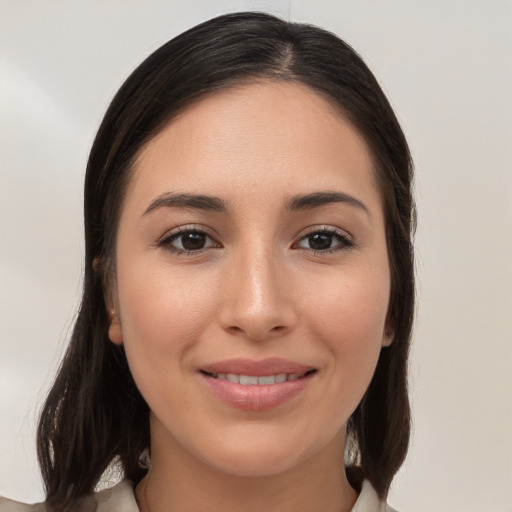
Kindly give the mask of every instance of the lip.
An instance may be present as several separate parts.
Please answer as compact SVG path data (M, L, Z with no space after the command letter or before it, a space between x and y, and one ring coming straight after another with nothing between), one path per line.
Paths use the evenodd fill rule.
M217 362L201 366L200 370L209 373L229 373L258 376L267 376L280 373L297 374L303 374L311 370L316 370L311 366L307 366L291 361L279 358L267 358L260 360L254 360L243 358L237 358Z
M302 393L308 386L314 378L316 373L315 368L279 358L269 358L257 361L246 359L232 359L209 364L201 367L199 373L208 390L221 402L237 409L247 411L265 411L287 403ZM245 385L218 378L212 374L231 373L240 375L267 376L282 373L303 375L295 380L271 384L257 385Z

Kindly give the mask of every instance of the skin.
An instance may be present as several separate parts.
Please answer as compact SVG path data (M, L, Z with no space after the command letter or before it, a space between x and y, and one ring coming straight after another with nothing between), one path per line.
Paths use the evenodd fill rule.
M346 480L343 464L346 422L366 391L383 345L391 343L385 327L390 291L390 277L381 197L374 178L371 157L363 139L331 103L304 85L278 81L263 81L211 94L189 107L147 144L139 156L122 208L117 238L117 272L109 335L112 342L124 345L133 376L151 411L152 468L135 492L141 511L199 512L208 510L245 511L349 511L358 497ZM266 411L243 411L230 406L213 397L198 370L204 365L236 357L250 358L281 357L316 369L305 390L288 402ZM227 211L206 211L193 207L154 205L155 200L168 193L212 195L221 199ZM362 204L340 201L290 211L289 197L331 191L352 196ZM178 230L206 230L203 249L178 253L185 239L173 234ZM329 229L339 234L326 237L328 249L313 251L310 234Z

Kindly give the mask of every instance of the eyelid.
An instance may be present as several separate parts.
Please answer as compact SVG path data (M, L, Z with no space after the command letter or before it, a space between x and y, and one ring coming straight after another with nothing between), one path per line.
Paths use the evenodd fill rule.
M292 247L295 247L299 250L302 250L316 254L326 254L337 251L349 249L355 246L355 244L353 236L345 230L331 225L318 225L316 226L311 226L303 230L298 234ZM342 243L334 247L322 250L318 250L301 247L296 247L302 241L308 237L317 233L327 234L338 237L344 241Z
M214 248L218 248L222 247L216 235L207 227L200 225L195 225L185 225L174 228L165 232L157 241L155 245L164 249L172 253L178 254L197 255ZM194 232L203 234L209 238L214 242L214 246L207 247L193 251L184 250L172 246L171 243L181 235L190 232Z
M336 234L346 238L351 241L353 241L353 237L347 230L340 228L336 226L324 224L315 225L309 226L303 229L297 234L296 239L302 239L307 236L314 233L321 232Z

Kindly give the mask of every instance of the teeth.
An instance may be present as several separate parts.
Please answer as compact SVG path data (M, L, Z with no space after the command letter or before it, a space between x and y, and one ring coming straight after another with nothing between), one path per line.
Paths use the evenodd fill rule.
M240 375L239 382L243 385L257 385L258 383L258 377L254 376Z
M212 377L225 380L234 383L238 383L244 385L267 385L289 381L293 381L298 379L303 375L299 374L292 374L280 373L275 375L263 376L240 375L231 373L217 373L219 374L211 373Z

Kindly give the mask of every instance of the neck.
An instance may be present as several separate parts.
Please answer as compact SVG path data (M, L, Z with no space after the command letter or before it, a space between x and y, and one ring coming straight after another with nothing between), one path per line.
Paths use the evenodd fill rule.
M136 488L136 498L141 512L211 512L211 510L221 510L225 512L262 512L349 512L352 508L358 496L346 478L343 462L344 437L341 443L339 438L319 453L288 470L279 473L260 476L241 476L223 471L206 464L186 451L182 446L173 443L162 446L158 443L152 443L152 468Z

